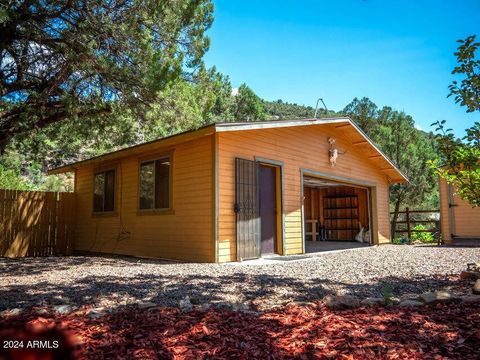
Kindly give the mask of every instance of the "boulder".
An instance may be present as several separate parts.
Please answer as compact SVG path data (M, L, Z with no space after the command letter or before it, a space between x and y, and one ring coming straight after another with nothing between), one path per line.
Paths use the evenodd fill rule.
M447 303L452 302L460 300L459 299L453 296L450 292L446 291L435 291L433 292L429 292L425 293L420 296L420 300L424 302L424 303L428 305L432 305L442 303Z
M362 300L361 301L361 305L364 306L370 307L381 306L385 305L385 300L386 299L382 298L369 297Z
M399 305L401 307L411 307L422 306L423 304L422 302L414 299L407 299L402 301L401 301Z
M472 289L473 294L475 294L479 295L480 293L480 279L477 279Z
M359 299L353 296L347 295L340 296L328 295L323 300L324 304L329 308L333 310L340 310L354 308L360 306L360 302Z

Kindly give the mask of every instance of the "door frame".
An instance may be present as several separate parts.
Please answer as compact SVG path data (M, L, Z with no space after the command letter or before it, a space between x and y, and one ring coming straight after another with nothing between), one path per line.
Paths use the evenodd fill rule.
M284 227L285 220L284 197L284 165L283 161L279 161L255 156L254 160L257 164L257 177L259 173L259 166L262 165L271 167L275 168L276 190L275 188L277 213L276 218L276 229L275 250L275 254L282 255L284 254L285 244L285 225ZM260 225L260 234L261 232L261 221L259 221ZM258 191L260 191L260 186L258 186Z
M367 203L369 216L369 224L371 236L370 245L379 245L378 232L378 218L377 195L377 187L376 183L345 177L303 168L300 168L301 196L300 200L301 202L301 221L302 243L302 253L305 254L306 245L305 228L304 196L304 176L306 176L333 181L339 183L339 185L354 186L366 189L368 199Z

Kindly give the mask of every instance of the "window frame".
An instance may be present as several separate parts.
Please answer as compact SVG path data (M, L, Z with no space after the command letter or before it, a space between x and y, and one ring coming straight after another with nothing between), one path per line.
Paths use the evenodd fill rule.
M139 159L138 164L138 175L137 198L137 215L174 214L173 197L173 166L174 162L173 151ZM168 196L169 208L159 208L143 209L140 207L141 197L140 199L141 177L141 166L146 163L153 162L154 164L154 191L153 189L154 197L154 207L155 205L155 191L156 183L155 179L156 175L156 161L168 159L170 163L169 170L169 192Z
M111 167L105 167L94 169L93 173L92 182L92 217L102 217L117 216L117 203L118 181L118 170L116 165ZM106 179L106 173L113 170L114 174L114 180L113 185L114 183L113 198L113 210L103 211L95 211L95 179L96 175L100 174L104 174L104 178ZM106 180L104 184L104 188L105 194L104 192L103 209L105 206Z

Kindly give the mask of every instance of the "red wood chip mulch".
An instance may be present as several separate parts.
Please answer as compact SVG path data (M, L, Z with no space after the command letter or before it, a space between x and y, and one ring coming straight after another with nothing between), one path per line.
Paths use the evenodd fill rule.
M172 308L157 308L147 309L129 308L93 320L81 313L63 316L28 313L17 316L0 318L0 340L24 339L24 348L9 352L0 347L0 359L23 359L29 353L32 359L150 359L312 359L316 358L367 359L480 359L480 304L466 305L443 305L414 308L365 308L343 311L331 311L322 305L306 307L292 306L260 314L211 310L205 312L195 311L184 313ZM59 349L30 351L25 348L25 343L28 339L51 340L55 339L61 343Z

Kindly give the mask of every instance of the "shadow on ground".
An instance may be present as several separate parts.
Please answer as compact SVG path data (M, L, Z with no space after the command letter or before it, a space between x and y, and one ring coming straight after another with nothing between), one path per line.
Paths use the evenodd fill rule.
M0 288L0 310L11 308L25 308L36 306L68 304L77 307L85 305L116 307L124 306L136 301L153 302L162 306L175 306L188 295L193 305L208 303L218 304L245 303L254 309L270 308L277 305L284 305L291 302L317 301L329 294L336 293L352 295L360 298L371 297L381 297L385 295L400 296L408 294L417 294L442 288L465 289L469 284L456 276L406 278L402 277L384 277L373 283L352 284L319 277L304 281L289 277L264 274L247 274L238 272L227 276L219 276L179 274L170 276L143 274L129 277L92 275L79 278L71 283L55 283L44 281L34 285L14 284ZM8 276L21 276L32 271L47 271L49 266L57 266L53 264L31 268L20 263L18 268L8 270ZM61 266L72 267L72 272L80 259L71 258L70 262L63 262ZM80 261L89 261L83 257Z

